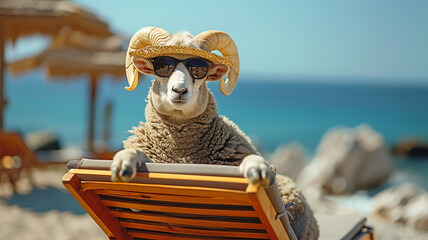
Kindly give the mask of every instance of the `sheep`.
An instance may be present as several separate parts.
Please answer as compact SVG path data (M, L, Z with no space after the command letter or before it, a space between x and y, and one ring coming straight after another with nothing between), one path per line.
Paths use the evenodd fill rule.
M138 73L156 76L148 93L148 99L145 111L146 121L129 131L133 134L124 143L124 150L117 152L113 159L111 167L113 181L130 181L136 174L136 167L145 162L218 164L239 166L241 172L252 183L259 183L265 187L276 181L284 202L294 202L297 204L288 209L295 218L290 221L298 239L318 239L318 226L311 210L305 199L290 178L275 174L265 160L252 144L250 139L228 118L218 115L216 103L213 95L206 85L206 81L219 81L221 92L226 95L231 94L236 84L239 73L239 59L235 43L226 33L219 31L206 31L194 37L185 31L172 35L165 30L153 27L146 27L139 30L131 39L126 61L126 71L129 84L128 90L134 90L138 81ZM224 56L211 53L214 49L220 51ZM222 80L227 73L227 81Z

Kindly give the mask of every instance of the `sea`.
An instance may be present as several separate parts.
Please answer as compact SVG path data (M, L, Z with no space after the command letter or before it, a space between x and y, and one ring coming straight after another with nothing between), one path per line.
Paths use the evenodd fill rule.
M400 81L380 81L376 79L328 79L285 77L269 77L245 75L239 79L239 83L231 96L223 96L218 89L218 83L212 82L207 85L215 95L220 115L226 116L233 121L255 142L262 152L269 154L282 145L298 142L303 146L310 159L314 154L322 136L329 130L337 126L350 127L366 124L382 134L389 148L404 138L417 138L428 142L428 81L417 83L404 80ZM66 79L60 78L48 79L43 71L38 71L14 77L7 72L5 86L8 105L5 114L5 125L7 130L19 131L23 134L42 130L57 133L63 147L75 146L84 147L88 128L89 94L89 82L86 76ZM95 134L98 143L103 141L103 129L107 128L111 130L111 136L107 143L113 149L121 149L123 140L129 136L128 130L145 120L144 110L151 81L143 78L135 91L130 92L123 89L127 84L125 79L114 79L106 77L100 79L97 90ZM396 169L391 181L393 185L406 181L411 182L428 191L428 158L410 159L394 157ZM112 107L111 123L106 125L104 119L106 108L109 103Z

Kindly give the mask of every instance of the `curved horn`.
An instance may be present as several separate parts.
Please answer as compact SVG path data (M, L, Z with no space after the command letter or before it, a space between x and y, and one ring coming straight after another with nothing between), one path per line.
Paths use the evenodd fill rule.
M219 80L219 84L221 92L225 95L230 95L235 87L237 83L239 74L239 58L237 48L234 42L226 32L210 30L212 31L206 31L199 34L195 37L195 43L199 45L203 50L210 52L214 50L220 51L224 57L229 58L233 63L229 72L227 80L225 81L222 79Z
M152 45L156 46L157 45L163 45L172 37L170 33L163 29L155 27L144 27L134 34L130 41L128 51L127 49L125 68L126 66L126 74L129 85L130 86L125 88L130 91L134 90L138 83L138 72L137 68L133 65L132 59L129 53L136 50Z

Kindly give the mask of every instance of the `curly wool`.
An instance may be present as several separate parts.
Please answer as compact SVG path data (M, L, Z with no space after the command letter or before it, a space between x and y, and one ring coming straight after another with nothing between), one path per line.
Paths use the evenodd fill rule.
M146 121L130 131L133 135L124 142L124 148L136 148L140 149L150 158L155 162L162 163L187 163L210 164L233 165L238 166L244 157L253 154L259 154L251 143L250 139L231 121L223 116L218 116L216 104L213 95L210 93L207 107L204 113L193 119L179 120L158 113L154 108L150 97L145 110Z
M124 147L141 149L149 158L158 163L187 163L233 165L238 166L246 156L253 154L260 155L252 144L249 138L241 131L237 125L223 116L218 116L216 104L214 97L210 91L208 104L205 112L193 119L179 120L160 114L155 110L150 97L145 110L146 122L141 122L139 126L134 128L130 131L133 135L124 142ZM282 198L285 203L294 202L297 204L289 208L294 218L290 223L298 239L318 239L318 226L311 210L305 199L291 179L285 176L277 175L276 180Z

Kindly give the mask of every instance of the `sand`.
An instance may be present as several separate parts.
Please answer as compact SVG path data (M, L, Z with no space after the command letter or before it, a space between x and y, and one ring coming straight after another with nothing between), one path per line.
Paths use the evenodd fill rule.
M89 239L94 240L101 239L105 240L106 236L96 223L92 220L88 214L75 214L70 211L51 210L39 212L34 211L33 207L27 205L24 207L17 205L10 201L13 193L9 184L2 183L0 186L0 240L44 240L48 239L57 240L85 240ZM32 192L41 189L53 189L63 195L68 196L62 192L66 192L61 182L62 177L65 172L65 167L57 167L53 169L41 170L33 170L33 177L34 183L31 184L28 178L24 178L18 182L17 186L20 195L27 196ZM57 205L61 205L55 197L57 195L51 196L48 195L43 198L47 203L34 202L33 206ZM34 201L40 201L39 197Z
M83 215L78 215L67 212L62 212L55 210L42 213L36 213L18 206L12 206L1 203L0 206L0 239L9 240L43 240L49 239L56 240L63 240L106 239L106 236L93 220L87 214Z
M30 200L30 206L17 205L10 200L13 199L11 188L6 184L2 183L0 186L0 240L36 240L40 239L65 240L72 240L89 239L94 240L101 239L105 240L106 236L94 221L86 214L78 214L71 211L49 210L37 211L32 206ZM375 230L375 236L377 240L390 240L413 239L419 240L428 239L428 233L418 231L404 225L394 224L388 222L375 216L368 216L368 225L373 226ZM32 184L25 178L18 183L19 193L25 197L31 195L25 195L40 189L55 189L54 191L60 192L65 190L61 182L62 177L65 172L65 168L56 168L44 170L34 170L33 175L34 182ZM368 215L345 207L323 198L320 199L314 198L308 200L316 213L353 214ZM67 203L61 204L60 200L52 196L45 196L42 201L47 201L45 205L62 206L67 210ZM40 202L34 202L33 206L40 205ZM40 201L39 197L34 201Z

